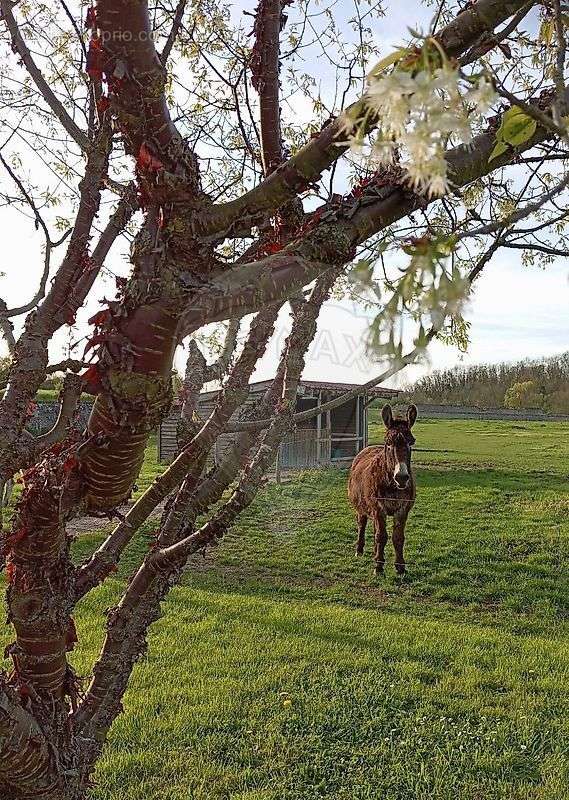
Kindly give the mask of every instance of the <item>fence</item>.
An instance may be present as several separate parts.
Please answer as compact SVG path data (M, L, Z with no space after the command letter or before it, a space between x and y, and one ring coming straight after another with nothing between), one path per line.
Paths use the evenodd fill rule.
M559 421L564 422L569 421L569 415L553 414L548 414L542 411L530 409L482 408L471 406L460 406L429 404L418 403L419 416L428 419L464 419L530 421Z

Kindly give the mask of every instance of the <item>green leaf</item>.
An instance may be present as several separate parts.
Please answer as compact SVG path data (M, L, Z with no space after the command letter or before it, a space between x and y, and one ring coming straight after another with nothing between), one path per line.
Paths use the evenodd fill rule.
M408 48L399 48L376 64L367 75L368 78L376 77L388 67L398 62L408 55L410 51Z
M373 270L372 269L373 261L370 259L361 259L355 262L351 271L359 276L365 275L369 275Z
M496 158L508 151L509 145L503 141L498 140L493 150L488 159L488 163L489 163Z
M517 106L513 106L507 111L506 111L502 117L501 122L496 134L496 139L500 141L504 140L504 130L506 125L511 123L518 114L523 114L522 109Z
M527 141L534 135L537 125L536 120L531 117L518 107L514 106L504 115L503 119L501 139L513 146L520 145Z

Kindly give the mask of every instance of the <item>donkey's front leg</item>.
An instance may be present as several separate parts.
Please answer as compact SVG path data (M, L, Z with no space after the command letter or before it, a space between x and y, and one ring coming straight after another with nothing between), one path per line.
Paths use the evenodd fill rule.
M399 575L404 575L406 571L406 566L404 556L405 528L408 515L408 510L394 515L394 521L392 538L395 551L395 564L396 570Z
M375 547L374 553L375 569L375 575L383 574L385 562L385 556L384 551L388 536L387 532L386 517L383 513L377 513L374 517Z
M360 556L363 555L365 544L365 533L367 521L368 517L364 514L358 514L358 538L356 544L356 556Z

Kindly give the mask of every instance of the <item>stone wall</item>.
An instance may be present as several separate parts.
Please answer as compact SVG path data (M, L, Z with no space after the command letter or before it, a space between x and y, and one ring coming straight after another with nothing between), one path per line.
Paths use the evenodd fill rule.
M37 407L33 415L28 424L27 428L35 435L43 434L51 429L57 420L59 413L59 403L56 401L38 402ZM81 401L79 405L79 411L77 423L78 428L83 429L87 422L93 405L92 401Z

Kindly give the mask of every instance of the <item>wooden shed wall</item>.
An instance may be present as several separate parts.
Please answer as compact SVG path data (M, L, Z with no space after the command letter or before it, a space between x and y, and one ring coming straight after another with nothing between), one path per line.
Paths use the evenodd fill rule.
M312 420L308 429L299 429L291 433L282 443L280 460L282 467L308 467L336 460L351 460L355 454L367 444L367 415L364 411L362 398L359 403L355 399L329 413L330 430L326 413L319 415L319 425L317 425L318 416ZM163 463L169 463L177 456L177 425L179 417L179 407L174 407L160 426L158 441L158 460ZM235 440L236 434L224 434L218 437L211 459L219 462L231 448ZM198 412L201 419L205 421L215 409L216 396L199 401ZM258 404L259 396L252 392L245 404L245 410L252 409ZM311 406L308 398L299 396L299 405L302 411ZM330 399L326 392L321 392L320 403ZM242 413L233 415L232 421L236 421ZM350 440L342 441L347 436ZM361 437L356 441L355 436Z
M177 425L179 418L179 409L173 408L168 415L162 422L159 427L158 434L158 460L162 463L171 463L176 456L178 451L177 438Z
M177 436L177 426L180 414L179 407L174 406L167 417L163 421L160 426L158 441L158 458L161 463L171 463L178 453ZM226 452L230 449L235 439L235 434L222 434L216 441L214 453L216 460L221 460ZM216 404L216 398L208 398L199 402L198 411L201 420L205 421L214 411ZM240 412L245 409L253 408L258 403L258 398L254 395L249 397L244 405L240 407ZM238 415L234 414L230 421L237 421Z

